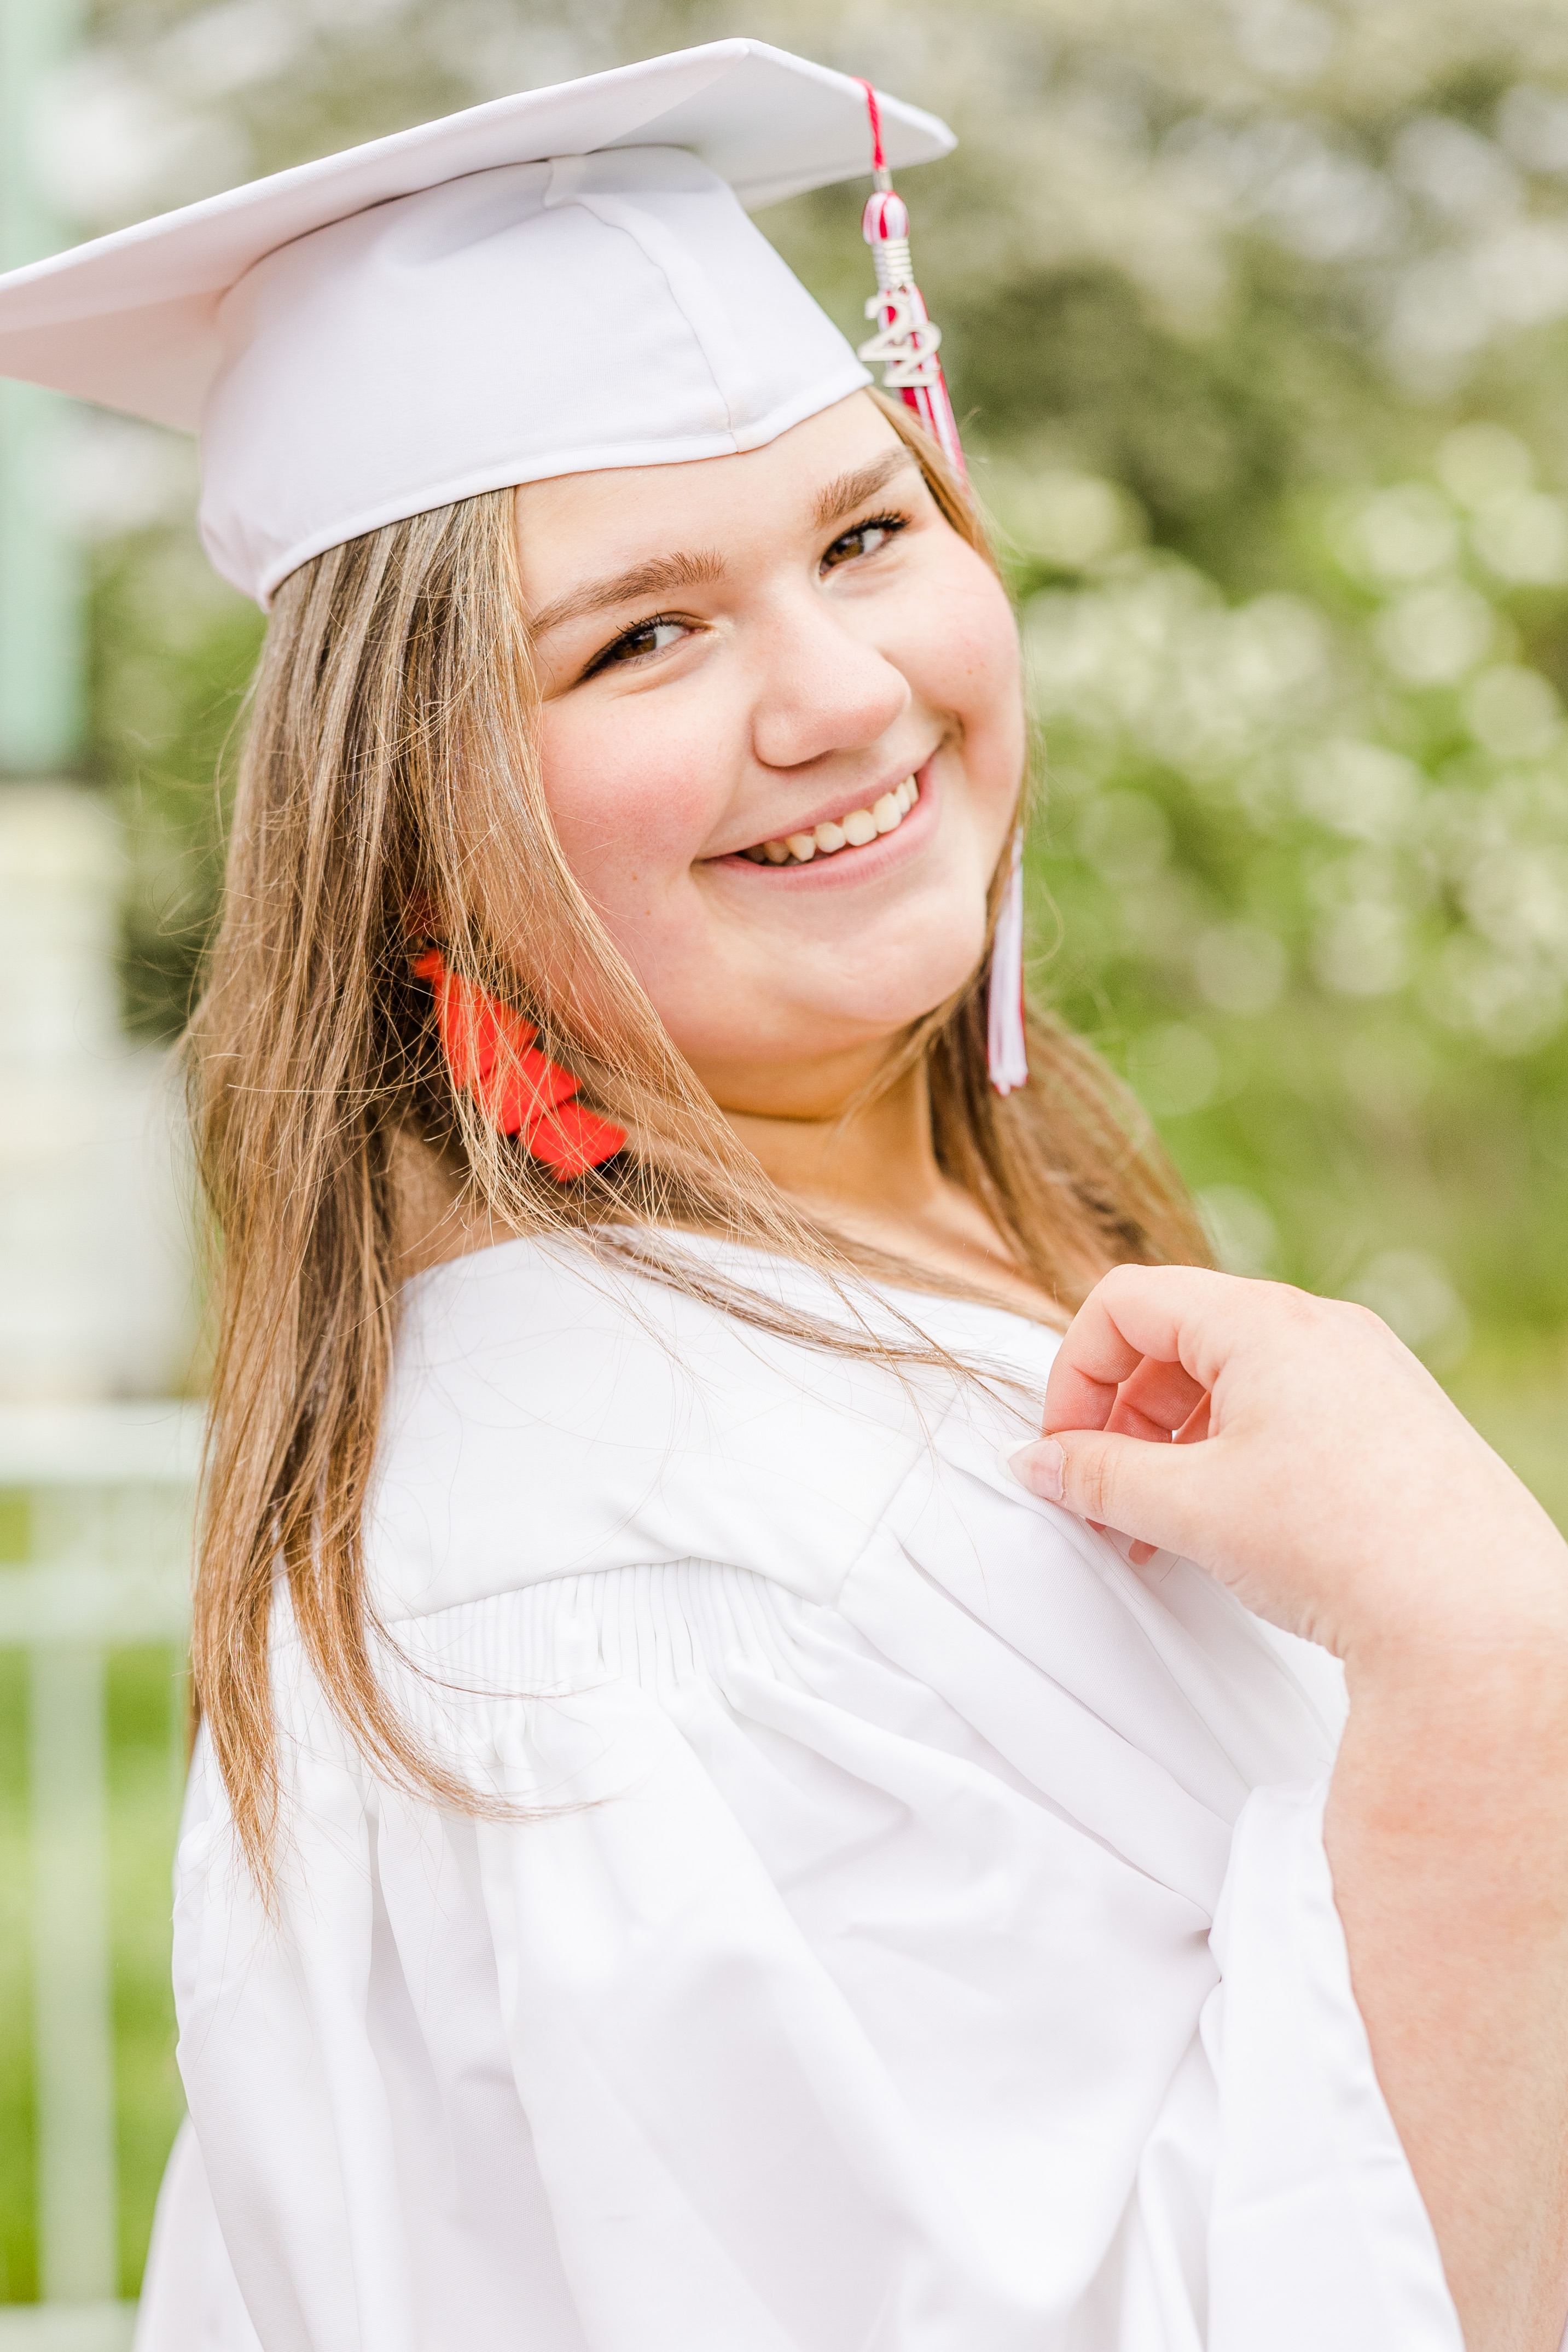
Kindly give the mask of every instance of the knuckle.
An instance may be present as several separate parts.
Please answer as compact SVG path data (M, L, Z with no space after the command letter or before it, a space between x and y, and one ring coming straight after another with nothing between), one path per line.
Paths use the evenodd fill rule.
M1324 1328L1337 1337L1356 1343L1374 1342L1385 1346L1394 1337L1386 1321L1373 1309L1357 1300L1328 1299L1318 1302L1321 1310Z
M1331 1308L1333 1302L1327 1302L1311 1293L1292 1286L1279 1284L1272 1286L1279 1311L1291 1328L1302 1333L1321 1329L1325 1320L1325 1308Z
M1338 1353L1345 1349L1363 1354L1369 1346L1384 1349L1400 1344L1385 1321L1369 1307L1357 1301L1317 1295L1282 1286L1278 1286L1280 1309L1286 1328L1294 1339L1321 1352Z

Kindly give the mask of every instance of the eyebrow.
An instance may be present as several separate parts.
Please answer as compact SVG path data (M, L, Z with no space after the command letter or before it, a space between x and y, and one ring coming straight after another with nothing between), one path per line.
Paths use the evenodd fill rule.
M531 630L536 637L571 622L628 604L663 596L680 589L714 583L724 575L725 566L721 555L712 551L674 554L648 559L616 575L584 583L563 597L540 608L531 617Z
M861 468L837 478L824 488L816 499L814 520L818 530L827 528L881 491L894 478L916 463L913 451L902 445Z
M724 560L717 551L705 551L650 558L616 575L584 583L542 607L531 619L535 639L570 623L627 604L661 597L686 588L713 583L725 576ZM825 530L875 496L895 477L916 463L912 451L902 446L862 467L835 478L823 488L813 504L816 529Z

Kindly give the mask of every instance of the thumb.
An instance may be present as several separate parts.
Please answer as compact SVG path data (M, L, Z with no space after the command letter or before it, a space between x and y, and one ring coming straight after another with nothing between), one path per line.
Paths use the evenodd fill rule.
M1009 1466L1024 1486L1041 1499L1058 1503L1076 1516L1156 1548L1185 1554L1193 1553L1207 1468L1207 1446L1165 1444L1095 1430L1062 1430L1026 1445L1011 1457Z

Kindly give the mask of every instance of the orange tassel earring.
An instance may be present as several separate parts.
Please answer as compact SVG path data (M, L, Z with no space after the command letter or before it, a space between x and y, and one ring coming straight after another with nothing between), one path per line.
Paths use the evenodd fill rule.
M439 1035L454 1084L470 1090L500 1134L518 1137L525 1150L546 1165L557 1181L566 1182L607 1161L626 1146L626 1132L597 1117L576 1100L577 1080L537 1048L537 1027L475 982L449 971L439 948L422 952L411 968L415 976L428 982L434 991Z

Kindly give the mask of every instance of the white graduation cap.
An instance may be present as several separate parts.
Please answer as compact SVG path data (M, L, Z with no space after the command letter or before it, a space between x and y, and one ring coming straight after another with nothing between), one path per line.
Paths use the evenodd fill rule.
M870 381L848 345L746 215L746 210L871 170L867 91L858 81L755 41L737 37L495 101L262 180L0 277L0 371L201 436L201 534L217 571L264 604L287 573L325 547L470 494L566 473L709 457L759 446ZM953 135L929 113L881 98L881 134L890 163L914 163L948 152Z

